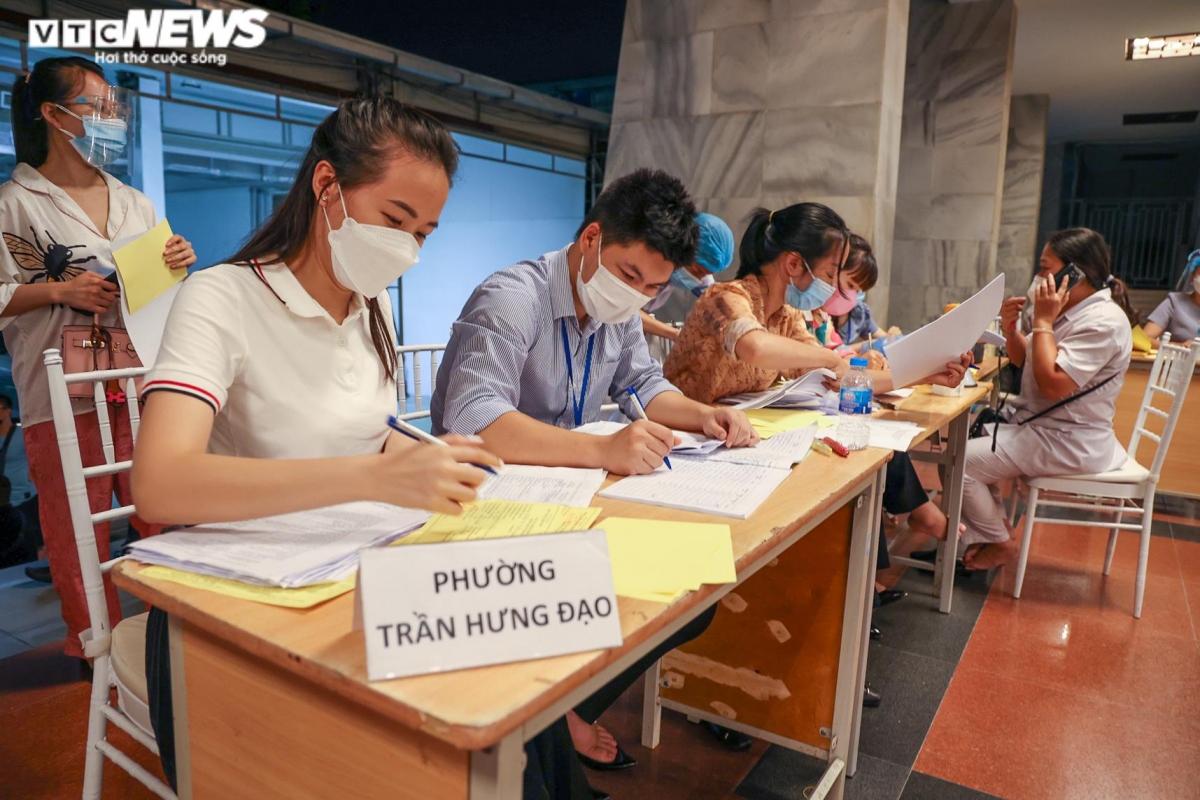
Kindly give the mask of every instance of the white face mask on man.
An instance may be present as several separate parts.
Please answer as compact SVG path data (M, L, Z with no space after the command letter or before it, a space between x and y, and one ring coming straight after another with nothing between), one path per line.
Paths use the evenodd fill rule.
M583 267L583 254L576 280L576 290L588 316L603 324L614 324L628 321L647 303L652 299L630 286L603 266L599 259L599 254L602 243L602 234L597 248L598 267L591 279L585 282L582 277Z
M384 226L359 223L348 215L342 191L339 186L339 194L345 218L338 230L331 229L326 208L322 206L329 232L328 236L331 252L331 262L335 278L344 288L372 299L376 297L418 262L419 243L413 235L404 231Z

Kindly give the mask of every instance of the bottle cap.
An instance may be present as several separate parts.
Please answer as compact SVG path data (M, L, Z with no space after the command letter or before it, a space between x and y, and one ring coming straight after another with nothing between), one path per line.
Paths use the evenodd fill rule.
M860 357L855 357L850 359L850 367L867 367L869 363L868 359Z

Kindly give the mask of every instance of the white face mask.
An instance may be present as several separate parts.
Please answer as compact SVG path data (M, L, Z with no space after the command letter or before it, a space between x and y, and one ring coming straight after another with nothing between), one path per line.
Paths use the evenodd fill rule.
M1191 283L1195 294L1200 295L1200 269L1198 269L1197 274L1193 276Z
M602 235L598 244L598 266L596 272L589 281L584 282L582 277L583 259L581 254L581 262L576 281L576 289L588 316L603 324L622 323L632 318L651 298L630 286L604 267L599 261L599 252L602 242Z
M383 226L362 224L349 217L340 186L339 195L344 213L344 221L337 230L330 229L328 236L331 252L331 262L336 280L345 288L369 298L375 298L417 262L420 245L411 233ZM328 227L329 221L327 211L322 207Z

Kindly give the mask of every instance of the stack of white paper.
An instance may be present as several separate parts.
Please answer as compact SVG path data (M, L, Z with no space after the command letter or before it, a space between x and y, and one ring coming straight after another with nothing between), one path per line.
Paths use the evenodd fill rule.
M779 433L753 447L732 448L722 449L704 456L705 461L772 467L786 470L801 462L809 452L818 430L817 425L813 425Z
M291 588L345 579L357 569L359 549L386 543L414 530L430 518L430 513L380 503L358 502L320 509L240 522L203 525L143 539L130 545L130 554L135 560L248 583Z
M783 385L762 392L738 394L723 398L719 402L732 405L736 408L742 410L771 407L780 408L820 408L827 392L824 386L825 379L836 378L836 373L826 369L817 369Z
M673 470L662 467L651 474L627 477L602 490L600 496L684 510L745 519L789 476L790 469L713 461L711 457L703 459L681 456L672 460Z
M606 471L602 469L586 469L516 465L506 465L483 484L478 493L479 498L484 500L495 499L587 508L606 477Z

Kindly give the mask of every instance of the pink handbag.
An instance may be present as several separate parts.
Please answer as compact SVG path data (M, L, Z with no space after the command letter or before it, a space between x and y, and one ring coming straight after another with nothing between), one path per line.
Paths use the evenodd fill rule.
M141 362L126 330L122 328L108 328L101 325L97 314L91 326L64 326L62 330L62 352L64 373L69 375L84 372L142 367ZM117 405L125 404L126 398L122 381L113 380L106 383L107 400L110 404ZM68 393L72 398L93 399L93 389L90 383L68 384ZM138 377L138 387L143 382Z

